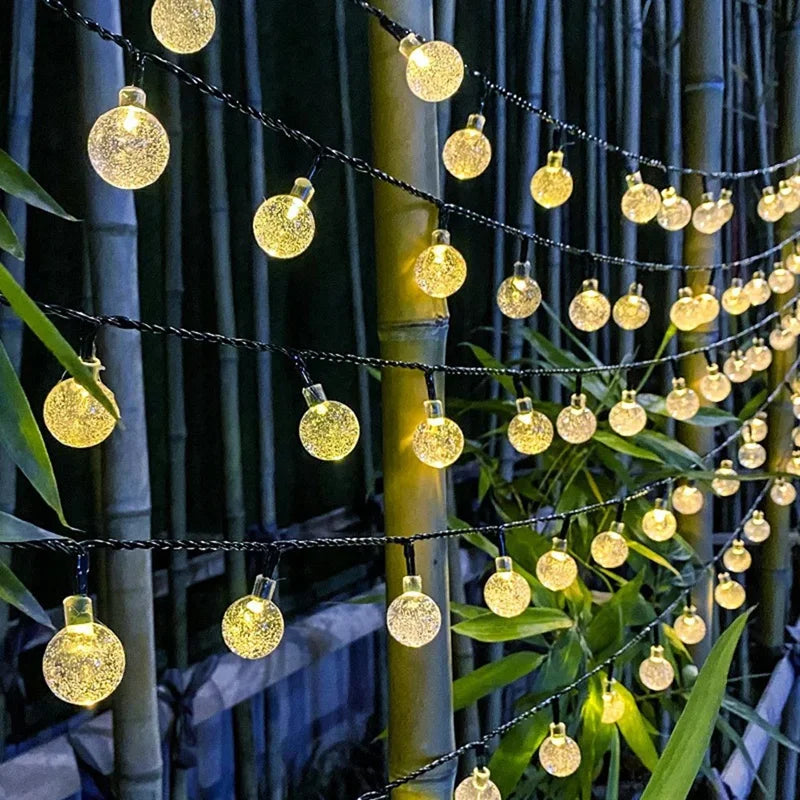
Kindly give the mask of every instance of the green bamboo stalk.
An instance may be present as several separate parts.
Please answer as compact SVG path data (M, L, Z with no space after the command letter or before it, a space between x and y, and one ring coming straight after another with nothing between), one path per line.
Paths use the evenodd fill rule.
M597 135L604 140L608 138L607 106L608 100L606 47L608 42L606 6L604 0L600 0L596 10L597 23L596 38L597 80L596 84L597 100ZM599 186L597 234L598 252L611 253L610 234L608 156L605 150L597 150L597 178ZM601 331L599 339L600 350L599 355L602 361L606 363L616 360L611 354L611 330L607 324ZM609 265L605 263L600 266L599 274L601 285L608 287L611 282ZM618 194L614 191L615 203Z
M436 220L430 208L384 184L374 184L374 199L378 296L378 329L384 358L410 358L433 364L444 358L448 319L446 303L421 293L412 280L409 265L428 242ZM450 638L444 630L431 643L420 649L408 649L390 639L388 646L389 703L388 738L390 778L408 772L453 748ZM422 464L411 451L410 435L423 416L424 380L403 370L387 370L381 383L382 397L386 536L396 536L446 526L445 480L442 473ZM434 193L438 188L438 149L435 108L412 97L405 83L403 60L394 41L373 21L369 30L374 159L385 168ZM421 574L424 588L440 607L443 620L450 620L446 543L436 539L416 546L417 571ZM451 800L455 769L451 763L393 792L393 800ZM386 0L383 9L426 37L432 32L432 0ZM390 600L399 594L405 569L401 548L386 547L387 596ZM410 698L425 696L425 703L410 702Z
M434 26L435 38L452 43L455 39L456 0L436 0L434 11L435 19ZM451 98L436 104L437 116L437 125L441 140L443 143L451 132L451 119L452 105ZM445 186L446 172L443 163L440 159L440 185Z

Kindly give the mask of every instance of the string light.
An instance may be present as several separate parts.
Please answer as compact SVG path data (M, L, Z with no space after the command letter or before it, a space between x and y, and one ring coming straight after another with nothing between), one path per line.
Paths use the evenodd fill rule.
M752 375L752 369L741 350L734 350L731 354L725 361L723 365L724 374L734 383L742 383L750 379Z
M729 573L723 572L718 575L718 583L715 588L714 593L714 598L718 605L729 610L734 610L742 606L746 598L745 588L737 582L731 579Z
M752 371L763 371L769 368L772 362L773 358L770 348L766 346L763 339L759 337L754 337L751 346L745 351L744 358Z
M663 498L656 498L653 508L648 510L642 517L642 529L646 536L654 541L661 542L671 539L677 531L677 521L673 513L664 506ZM702 493L692 487L683 485L682 489L692 489L699 494L701 501L700 507L702 507ZM681 513L697 513L695 511ZM673 494L673 505L675 500Z
M618 326L625 330L636 330L642 327L648 320L650 316L650 307L648 302L642 295L643 289L642 284L632 283L629 288L627 293L621 296L615 303L613 307L613 319Z
M726 569L734 573L741 573L749 569L752 563L752 558L750 554L747 550L742 540L737 538L732 543L730 547L723 553L723 563Z
M776 505L783 506L789 506L795 501L797 494L794 486L789 482L783 478L776 478L770 489L770 498Z
M414 264L414 279L421 290L430 296L438 298L446 298L460 289L466 279L467 267L465 260L461 254L450 242L450 233L443 229L437 229L432 232L430 245L423 250L417 257Z
M571 301L568 311L570 319L575 327L586 332L596 331L603 327L609 320L611 308L607 297L598 290L598 281L594 278L583 281L580 290Z
M597 421L593 412L586 407L586 397L582 392L571 396L570 405L560 411L556 421L556 428L562 439L571 444L580 444L589 441L596 431Z
M732 196L732 191L728 188L721 188L720 195L716 205L721 219L720 227L728 223L732 218L734 211L734 205L731 200Z
M612 407L609 413L609 423L612 430L622 436L634 436L643 430L647 422L647 416L645 410L636 400L636 390L623 390L621 400Z
M795 242L793 249L787 254L784 260L784 265L792 274L796 275L800 274L800 245Z
M792 431L791 435L793 444L796 447L800 447L800 426L795 426Z
M643 182L640 172L637 171L626 176L627 189L621 200L621 209L624 216L629 220L638 224L644 224L656 217L661 207L661 197L657 189L651 185Z
M768 285L775 294L784 294L792 291L795 287L795 279L794 274L785 267L781 262L776 262L768 277Z
M679 640L685 644L692 645L697 644L705 638L707 630L705 622L696 612L697 608L693 605L685 605L682 614L675 620L674 629L675 633Z
M764 512L756 508L751 516L745 523L743 527L744 534L748 541L755 543L759 543L765 541L769 536L771 532L771 526L764 516Z
M713 285L707 284L695 298L697 310L697 317L701 323L710 323L718 318L720 311L720 303L716 296L716 289Z
M602 567L612 569L620 566L627 560L629 549L626 539L623 535L625 524L620 521L611 522L611 528L598 534L593 538L590 548L593 559Z
M726 497L731 496L737 492L740 486L740 482L737 478L737 474L733 467L733 462L728 459L723 459L714 473L714 477L711 482L712 489L717 496L722 497Z
M671 663L664 656L664 647L659 645L651 645L650 656L640 663L638 672L640 680L645 687L653 691L662 691L668 689L674 679L674 670Z
M463 434L459 426L452 420L444 416L444 407L441 400L431 399L424 401L426 419L417 426L412 437L412 449L419 460L431 467L440 469L450 466L459 458L463 450L464 442Z
M343 459L356 447L360 434L360 425L354 412L346 405L337 401L327 400L323 388L320 384L314 384L303 388L303 395L309 407L302 416L299 426L299 435L302 445L309 454L321 460L336 461Z
M441 613L439 607L432 598L422 592L422 578L418 575L405 575L402 583L403 593L395 598L387 609L386 622L389 633L398 642L407 647L418 648L428 644L435 638L441 627Z
M747 425L743 429L743 436L744 442L738 451L738 459L741 466L748 469L754 469L759 467L765 463L767 455L763 446L759 443L753 442L747 432Z
M208 0L155 0L151 10L151 24L153 32L160 43L170 51L180 54L187 54L199 51L211 40L216 28L216 15L213 3Z
M496 572L490 576L484 587L484 599L487 606L493 613L500 617L509 618L515 617L522 613L530 605L531 597L531 589L524 577L514 570L512 560L507 556L498 556L495 560Z
M681 421L686 421L694 417L700 409L700 399L696 392L691 388L686 385L685 379L681 377L677 377L672 379L672 389L667 396L665 400L665 406L668 413L672 418Z
M800 448L792 451L791 457L786 460L783 471L784 471L795 476L800 476Z
M531 265L528 260L515 262L513 275L505 279L500 285L497 292L496 299L501 312L507 317L514 319L520 319L529 317L537 310L541 303L542 295L539 285L531 276Z
M624 715L626 706L624 700L616 689L616 680L612 679L605 679L603 686L602 701L603 705L601 717L601 722L605 724L613 724L620 720Z
M224 613L221 625L223 639L228 648L235 654L245 659L257 659L264 658L275 650L281 642L284 632L284 621L282 613L272 600L276 587L276 581L259 573L255 580L252 593L238 599L231 604Z
M749 309L751 304L749 297L743 286L742 278L734 277L731 281L731 285L723 292L721 301L722 307L726 312L732 315L740 315Z
M690 203L683 197L679 195L674 187L670 186L661 191L661 204L657 216L657 222L664 229L670 231L679 231L688 225L692 217L692 209Z
M785 351L791 348L796 343L796 335L790 329L782 327L776 327L770 332L769 339L770 346L773 350L780 351Z
M700 202L692 214L692 223L695 229L704 234L711 235L715 233L721 228L725 221L725 207L719 205L714 199L713 193L709 192L704 192L701 196ZM728 198L728 203L731 207L731 215L732 213L732 206Z
M59 442L72 448L86 448L95 446L106 440L112 433L116 425L116 419L88 391L73 378L68 378L56 384L49 392L44 402L43 417L46 427ZM94 357L82 363L91 370L95 382L114 408L119 413L113 392L101 382L100 373L104 368L98 358Z
M486 120L482 114L470 114L465 127L456 131L447 139L442 152L443 163L448 172L459 180L470 180L479 176L488 168L492 155L492 150L490 141L483 132Z
M679 288L677 300L672 305L670 309L670 320L680 331L691 331L701 323L700 315L697 301L694 299L692 288L687 286Z
M496 785L491 781L489 768L483 767L475 767L471 775L467 777L456 787L454 795L454 800L502 800L500 792Z
M780 196L776 194L773 186L768 186L763 188L761 197L757 206L757 212L759 216L763 220L770 223L774 223L782 218L784 214L784 205Z
M704 497L702 492L696 486L689 484L682 484L675 488L672 494L672 507L681 514L685 516L693 515L697 513L703 508L704 502Z
M779 180L778 194L783 204L785 213L793 213L800 205L800 189L792 182L788 180Z
M715 363L707 364L707 370L706 375L701 378L699 386L701 395L707 400L714 402L719 402L727 398L731 390L731 383L727 376L719 372L719 366Z
M760 412L746 422L752 442L762 442L768 436L768 428L766 419L766 415L764 412Z
M101 115L92 126L88 138L88 155L93 168L102 179L116 188L133 190L145 187L156 181L166 168L170 151L169 138L163 125L145 108L146 98L145 92L137 86L124 86L119 93L119 105Z
M253 221L253 230L255 238L260 248L273 258L282 259L294 258L302 253L311 245L315 232L315 220L309 204L314 194L314 187L306 177L298 177L289 194L275 195L265 200L256 211Z
M68 703L84 706L91 706L107 698L119 685L125 669L125 653L119 638L107 627L94 619L92 599L83 593L66 597L63 602L65 625L47 644L43 658L43 675L50 690L60 699Z
M745 285L744 289L751 304L754 306L762 305L768 301L771 296L772 291L763 271L757 270L753 272L751 279Z
M577 771L581 762L581 752L577 743L567 735L565 725L560 722L551 722L549 735L539 747L539 760L542 767L547 773L555 777L566 777Z
M439 102L447 99L456 93L460 87L464 76L464 62L458 50L448 43L441 41L430 41L423 43L411 32L400 41L399 50L407 60L406 71L406 81L412 93L423 101L430 102Z
M551 209L560 206L568 200L573 190L573 180L571 174L563 165L564 154L561 150L548 152L546 165L538 169L531 178L530 191L535 202L544 208Z
M527 455L534 455L544 452L551 444L554 436L553 425L543 413L533 410L531 398L523 397L516 400L517 413L509 423L507 435L510 443L518 452Z
M552 544L552 548L541 556L536 562L536 576L544 587L552 591L562 591L568 588L575 580L578 574L577 564L570 554L566 552L567 543L565 539L555 538Z

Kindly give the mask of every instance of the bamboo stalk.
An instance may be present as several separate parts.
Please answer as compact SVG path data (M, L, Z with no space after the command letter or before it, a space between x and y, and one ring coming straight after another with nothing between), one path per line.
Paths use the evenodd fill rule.
M597 71L597 135L604 140L608 138L607 108L608 98L606 48L608 39L607 34L607 18L605 13L605 0L599 0L600 4L597 9L597 40L596 49ZM605 150L598 150L597 167L597 177L599 186L597 235L598 251L604 253L610 253L609 191L608 170L608 157ZM603 362L608 363L614 360L611 354L611 328L607 325L600 331L600 357ZM601 285L606 287L610 285L610 271L608 263L602 263L599 272Z
M411 268L414 258L427 244L436 221L430 208L386 185L375 184L374 193L379 335L383 357L421 360L430 364L444 358L448 319L446 302L423 295L413 282ZM450 638L444 630L431 643L420 649L408 649L390 639L388 646L389 701L388 740L390 778L407 772L453 748ZM403 370L387 370L382 377L382 398L386 536L402 535L446 526L445 475L420 463L410 448L411 433L423 417L422 403L426 396L424 380ZM374 21L369 30L374 159L386 169L434 193L438 187L438 149L435 107L416 100L405 85L403 61L396 44ZM421 574L424 590L438 603L444 620L449 619L447 549L441 539L416 545L417 571ZM449 764L393 792L393 800L452 800L454 765ZM405 23L426 37L432 30L431 0L388 0L382 6L390 16L402 16ZM400 593L405 567L400 547L386 548L387 597L390 601ZM412 701L425 696L425 704Z
M434 29L436 38L444 41L451 42L455 41L456 0L436 0L434 11L435 18ZM437 126L443 143L451 132L451 119L452 101L448 99L436 104L437 116ZM446 173L443 162L440 161L439 170L441 187L445 185Z

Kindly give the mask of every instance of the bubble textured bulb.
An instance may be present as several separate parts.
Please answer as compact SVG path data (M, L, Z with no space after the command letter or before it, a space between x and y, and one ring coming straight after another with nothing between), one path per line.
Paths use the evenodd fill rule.
M562 591L570 586L577 579L578 571L576 562L566 551L566 540L555 538L553 542L552 549L544 554L537 560L536 569L536 576L545 588L555 591Z
M640 663L638 672L640 680L644 686L653 691L662 691L668 689L674 679L674 670L671 663L664 656L664 648L659 645L652 645L649 657Z
M513 618L524 612L530 604L531 598L531 588L523 576L513 570L512 560L506 556L499 556L495 559L496 571L487 581L484 587L484 599L488 608L496 615L505 618Z
M728 459L723 459L714 473L715 477L712 479L711 484L712 489L717 496L722 497L731 496L737 492L740 486L736 471L733 468L733 462Z
M572 394L570 405L560 411L556 421L556 428L562 439L571 444L580 444L589 441L596 431L597 421L593 412L586 407L586 395L582 394Z
M729 574L726 572L718 575L718 583L715 588L714 593L715 602L722 607L730 610L734 610L742 606L746 598L745 588L737 582L731 579Z
M740 465L747 469L756 469L764 464L767 456L766 451L761 444L750 441L742 444L739 449L737 454Z
M167 49L178 54L187 54L199 51L211 40L216 28L216 15L213 3L208 0L155 0L151 10L151 27L158 41Z
M611 311L610 303L604 294L598 290L598 283L596 279L583 280L581 289L571 301L568 311L570 319L575 326L580 330L588 332L599 330L608 322Z
M681 377L679 378L674 378L672 382L672 389L665 399L665 406L668 413L672 418L682 422L690 419L696 415L700 407L700 400L696 392L692 389L686 386L685 379Z
M696 297L697 311L697 317L701 323L708 323L712 322L718 318L721 307L720 303L716 296L716 288L712 285L706 285Z
M602 695L602 701L603 705L601 717L601 722L605 724L613 724L620 720L624 715L625 711L625 704L624 700L616 689L617 681L613 680L604 680L604 687Z
M792 213L800 207L800 187L790 180L779 180L778 194L783 204L785 213Z
M403 578L403 593L394 599L387 610L386 621L389 633L398 642L406 647L419 648L431 642L437 635L441 627L441 613L437 604L428 596L422 592L422 581L420 575L408 575Z
M563 165L564 154L560 151L549 151L546 164L535 172L530 182L530 192L535 202L546 209L550 209L560 206L568 200L573 190L573 180L571 174Z
M270 256L277 259L289 259L298 256L310 246L315 233L315 220L309 205L314 193L314 188L308 179L302 177L296 179L290 193L271 197L265 200L256 211L253 221L253 232L259 247Z
M514 263L514 274L503 281L498 288L496 299L501 312L507 317L514 319L521 319L529 317L537 310L541 303L542 295L539 285L531 276L531 266L529 261Z
M691 331L702 322L698 303L694 297L691 287L681 287L678 293L678 297L672 305L670 309L670 320L680 331Z
M769 536L771 532L771 526L765 518L763 511L756 509L744 525L742 529L747 540L753 543L759 543L765 541Z
M672 504L676 511L683 515L688 516L698 513L703 507L704 503L704 498L703 494L696 486L685 484L679 486L673 491L672 498Z
M701 395L707 400L714 402L719 402L727 398L731 390L731 383L727 376L719 372L719 368L717 364L710 364L707 368L707 373L701 380L699 386Z
M343 403L327 400L323 388L319 383L303 388L303 394L309 407L301 419L299 426L299 436L303 446L309 454L321 460L336 461L345 457L356 447L360 434L360 426L357 418L353 411Z
M792 484L782 478L776 478L770 489L770 498L776 505L785 506L791 505L795 500L797 495L796 490Z
M624 216L629 220L638 224L644 224L655 218L661 208L661 197L657 189L651 185L643 182L641 175L638 171L626 176L627 189L621 200L621 209Z
M406 71L406 81L412 93L423 101L430 102L438 102L447 99L457 92L461 85L464 75L464 63L460 54L451 44L441 41L431 41L423 43L413 34L409 34L399 43L400 52L407 58Z
M773 358L771 350L765 344L762 338L757 337L753 339L752 345L745 351L744 357L747 363L753 371L763 371L769 368Z
M419 460L431 467L441 469L449 466L457 460L463 451L464 441L463 433L457 424L444 416L444 408L441 400L426 400L424 404L427 418L417 426L412 437L412 449Z
M643 531L647 537L654 541L662 542L668 540L674 536L677 530L677 521L674 515L668 508L664 507L664 502L662 498L656 498L653 508L648 510L643 516L642 521L642 527Z
M636 400L636 390L623 390L621 400L612 407L609 413L609 425L618 434L622 436L634 436L643 430L647 422L647 416L645 410Z
M751 303L748 294L745 290L743 282L741 278L735 277L731 280L731 284L723 293L721 301L722 307L726 312L732 315L739 315L747 311L750 307Z
M458 250L450 244L450 235L447 230L437 229L431 234L431 245L427 247L418 255L414 265L414 279L421 290L430 296L437 298L445 298L455 293L464 283L467 273L466 261Z
M770 332L769 339L770 346L773 350L780 351L785 351L791 348L794 344L796 340L796 336L791 330L780 327L776 327Z
M749 569L752 563L752 559L750 554L746 548L743 541L739 539L735 539L727 550L723 553L723 563L728 572L741 573Z
M695 229L702 233L709 235L716 233L724 223L724 213L718 204L714 199L713 193L707 192L702 194L700 202L693 212L692 219L692 223Z
M734 383L742 383L748 380L752 377L752 369L740 350L734 350L731 354L725 361L723 365L724 374Z
M773 187L769 186L762 189L762 194L757 206L757 212L760 218L769 223L773 223L781 219L785 212L784 205L781 198L775 191Z
M619 567L627 560L629 549L627 542L624 536L624 523L614 521L610 529L597 534L592 540L590 549L592 557L596 563L605 568L610 569Z
M482 114L471 114L468 118L466 126L462 129L456 131L447 139L442 152L443 163L448 172L459 180L468 180L480 176L487 168L491 160L492 150L489 140L483 132L486 120Z
M692 209L690 203L683 197L678 194L674 187L671 186L661 191L661 205L657 215L657 222L664 229L670 231L679 231L688 225L692 217Z
M774 266L768 277L768 283L772 291L777 294L784 294L793 290L795 286L795 276L778 261Z
M756 270L749 281L745 284L744 289L752 306L757 306L762 305L770 299L772 292L764 272L760 270Z
M628 292L617 300L613 308L613 318L616 324L624 330L636 330L645 325L650 316L650 307L648 302L642 295L643 288L641 284L633 283L629 288Z
M730 221L734 212L734 205L731 201L732 195L732 191L728 188L723 188L720 192L720 196L716 204L719 215L720 223L720 227Z
M542 413L534 410L530 398L525 397L516 400L517 415L510 421L507 434L509 441L516 451L526 455L534 455L544 452L551 445L554 435L553 426L549 419Z
M538 755L541 766L547 773L556 777L567 777L577 771L581 762L581 752L579 747L573 739L566 735L565 725L561 723L551 723L549 735L540 746Z
M502 800L500 792L496 785L491 781L489 768L483 767L475 767L471 775L466 778L456 787L454 795L454 800Z
M750 438L753 442L762 442L768 436L768 426L766 420L766 412L760 412L753 417L749 419L746 423Z
M278 647L284 634L284 621L281 611L272 600L276 586L276 581L259 574L255 581L252 593L236 600L226 610L221 623L222 636L228 648L235 654L243 658L255 660L266 657Z
M704 639L707 631L706 625L704 621L700 616L696 614L696 608L693 604L685 606L681 615L675 620L674 627L675 633L680 641L685 644L692 645L696 644Z

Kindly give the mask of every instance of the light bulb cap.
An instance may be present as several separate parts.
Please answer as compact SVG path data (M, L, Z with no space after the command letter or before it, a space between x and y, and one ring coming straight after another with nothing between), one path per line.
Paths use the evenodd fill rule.
M485 116L479 113L475 113L468 116L466 126L467 129L473 129L482 132L485 126L486 120Z
M472 779L473 786L480 792L486 789L490 781L490 771L486 766L477 767L473 768Z
M581 285L581 292L592 291L598 291L599 284L597 278L590 278L583 281Z
M610 524L609 532L615 534L620 535L624 534L625 526L624 522L620 521L612 521L611 526Z
M431 235L431 246L440 245L450 245L451 241L451 237L449 231L445 229L435 229Z
M732 190L728 188L722 188L720 192L719 202L723 202L725 203L730 202L733 194Z
M422 580L420 575L407 575L403 577L402 584L402 589L403 593L411 592L422 593Z
M513 278L528 278L531 274L531 264L529 260L515 262L513 269Z
M672 379L672 387L674 391L686 391L686 383L685 378L681 377L676 377Z
M562 150L548 152L546 164L547 168L556 170L561 169L563 165L564 155Z
M585 408L586 402L586 395L582 393L578 394L572 394L570 403L571 407L577 409L581 409Z
M442 401L438 399L432 400L425 400L423 404L425 409L427 420L440 420L444 418L444 406Z
M290 193L291 196L296 197L302 201L307 205L310 203L315 191L313 186L307 177L299 177L295 179L292 189L291 189Z
M496 572L513 572L513 566L512 559L508 556L498 556L495 558Z
M765 186L762 190L762 198L769 202L774 202L775 198L775 191L774 187L770 186Z
M275 580L262 574L258 574L254 582L252 594L261 599L271 601L276 589L277 584Z
M635 282L630 284L627 294L633 296L642 297L643 292L643 288L642 284Z
M130 105L142 108L146 108L146 93L138 86L129 85L122 88L119 92L119 106L128 106Z
M630 189L636 185L641 185L643 182L641 174L638 170L627 175L626 176L626 183Z
M652 660L663 660L664 652L664 647L661 645L651 645L649 658Z
M533 408L532 401L530 397L517 398L515 402L518 415L519 414L532 414Z
M555 537L552 541L552 550L564 553L566 553L567 549L567 543L566 539Z
M693 292L692 288L688 286L685 286L678 289L678 298L689 298L693 297Z
M674 186L669 186L661 190L662 201L667 201L672 200L677 197L677 192Z
M636 402L636 390L630 389L623 389L621 393L621 402L634 403Z
M93 605L91 598L86 595L79 594L66 597L63 601L65 624L68 627L80 625L89 625L94 622Z
M412 52L422 45L422 43L414 33L408 33L399 43L399 50L402 55L407 58L411 55Z
M551 722L549 727L550 731L550 739L554 740L554 744L563 744L566 738L566 725L562 722Z
M303 387L302 392L309 408L324 402L327 400L324 390L321 384L314 384L309 386Z

